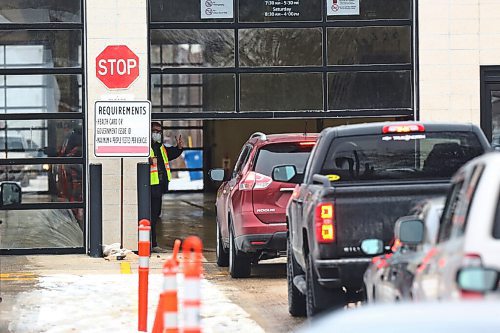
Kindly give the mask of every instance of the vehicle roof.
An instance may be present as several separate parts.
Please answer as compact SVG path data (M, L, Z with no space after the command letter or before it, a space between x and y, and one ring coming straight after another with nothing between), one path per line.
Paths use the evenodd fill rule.
M259 137L255 137L248 140L251 143L255 143L259 142L260 145L265 145L271 143L299 142L306 141L316 141L319 135L318 133L283 133L281 134L272 134L266 135L266 140L263 140Z
M500 324L498 313L500 306L500 300L486 301L441 302L403 303L396 303L362 306L357 308L334 312L304 326L300 333L321 333L330 331L333 326L337 332L350 333L368 332L375 333L403 332L408 333L440 333L444 332L467 333L474 331L480 331L484 333L490 333L497 332Z
M401 122L395 121L383 122L367 123L344 125L334 127L330 127L323 130L324 134L334 133L338 136L366 135L375 134L381 134L383 126L402 124L400 125L420 124L424 125L426 132L457 131L472 131L475 126L471 124L457 123L440 123L436 122L402 121Z

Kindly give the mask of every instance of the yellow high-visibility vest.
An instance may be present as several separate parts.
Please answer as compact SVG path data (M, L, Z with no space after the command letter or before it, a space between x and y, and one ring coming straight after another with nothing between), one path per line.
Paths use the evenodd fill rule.
M159 183L158 167L157 162L154 162L154 163L150 165L150 184L153 185L158 185ZM160 149L164 163L167 174L168 181L170 182L171 178L171 172L168 159L167 153L165 148L164 145L161 145ZM150 148L150 157L156 157L154 152L152 148Z

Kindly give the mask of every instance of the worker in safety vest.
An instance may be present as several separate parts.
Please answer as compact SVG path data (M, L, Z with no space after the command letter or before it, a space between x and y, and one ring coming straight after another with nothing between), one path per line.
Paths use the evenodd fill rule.
M152 132L151 140L150 156L149 160L150 164L151 205L151 226L152 252L166 252L167 250L160 247L157 242L156 235L156 226L160 218L162 205L162 195L168 191L168 186L171 179L171 172L169 162L175 159L181 155L183 151L183 142L181 134L177 139L177 146L168 147L162 143L162 125L158 122L152 122L151 126Z

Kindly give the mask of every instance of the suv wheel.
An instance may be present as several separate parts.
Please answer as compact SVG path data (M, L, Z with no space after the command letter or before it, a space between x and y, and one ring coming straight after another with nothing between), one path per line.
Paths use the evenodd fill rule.
M335 289L326 288L318 284L318 278L312 266L312 261L310 253L306 258L306 285L307 289L306 298L306 307L307 317L312 317L325 310L332 309L339 309L346 305L346 296L344 292L341 288Z
M305 296L297 289L293 282L294 277L303 273L300 267L295 260L291 246L290 238L288 236L287 247L287 275L288 297L288 306L289 312L292 316L297 317L302 317L306 315L306 300Z
M245 255L241 255L237 253L237 250L235 246L234 239L234 234L230 226L230 238L229 261L229 270L231 277L236 278L242 278L249 277L251 272L251 262L249 257Z
M228 267L229 265L229 254L224 248L221 235L220 228L218 221L216 221L216 253L217 265L220 267Z

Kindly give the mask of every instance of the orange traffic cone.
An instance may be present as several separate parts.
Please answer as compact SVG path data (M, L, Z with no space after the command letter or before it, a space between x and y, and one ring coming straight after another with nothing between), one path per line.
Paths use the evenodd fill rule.
M201 239L195 236L190 236L184 241L183 250L184 264L183 268L184 274L184 300L183 304L184 322L183 333L201 333L201 319L200 315L201 301L201 280L203 271L202 264L202 244Z
M178 308L177 285L178 262L177 255L180 245L180 240L175 240L174 247L173 256L167 259L163 267L164 281L163 290L160 295L153 327L152 333L179 333L178 324Z

